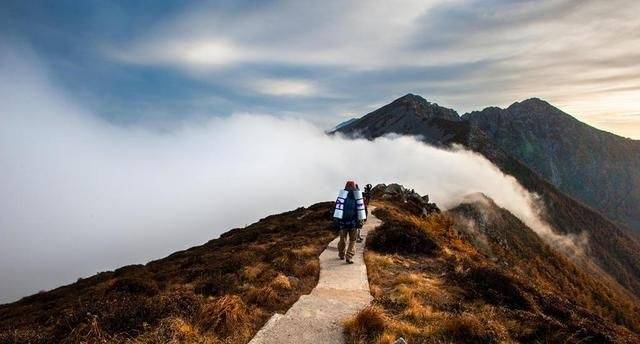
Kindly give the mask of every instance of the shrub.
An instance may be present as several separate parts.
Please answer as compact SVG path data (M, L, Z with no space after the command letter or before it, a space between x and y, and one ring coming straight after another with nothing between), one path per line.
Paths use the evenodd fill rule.
M116 292L134 294L139 294L143 295L150 296L156 295L159 291L157 284L152 280L134 277L129 277L125 278L118 278L110 288L109 291Z
M532 308L532 303L526 293L519 284L514 279L494 268L486 267L473 267L461 274L462 279L464 283L471 285L469 290L473 290L481 297L491 304L505 306L511 308L523 310L528 310Z
M374 231L367 236L367 247L379 252L387 253L432 254L439 247L427 231L413 223L409 222L395 220L391 220L384 223Z
M487 343L497 343L502 342L502 338L494 328L487 323L484 323L475 316L470 314L462 314L464 315L450 317L443 322L439 332L445 338L455 342L474 343L482 344Z

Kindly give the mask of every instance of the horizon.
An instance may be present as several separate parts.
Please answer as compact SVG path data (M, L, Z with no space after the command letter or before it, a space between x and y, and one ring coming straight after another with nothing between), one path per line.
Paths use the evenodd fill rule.
M638 59L640 18L633 16L640 3L620 0L615 4L592 1L462 1L454 3L437 1L386 4L365 2L306 4L298 2L157 2L141 5L118 1L100 6L68 2L31 3L11 0L0 5L2 53L31 61L46 74L52 84L88 111L116 125L172 128L197 119L226 116L236 113L256 113L301 118L327 129L347 119L361 116L409 92L462 114L492 106L504 107L537 96L591 126L628 138L640 139L640 70Z

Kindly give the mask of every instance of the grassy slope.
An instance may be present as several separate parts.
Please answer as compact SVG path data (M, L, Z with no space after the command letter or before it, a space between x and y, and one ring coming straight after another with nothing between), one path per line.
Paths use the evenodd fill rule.
M499 342L626 342L633 343L640 342L639 302L617 284L588 273L544 243L527 227L505 210L490 204L488 209L477 204L466 204L446 213L423 218L415 216L401 204L386 201L379 203L375 214L385 222L381 227L369 235L365 257L375 304L346 322L345 331L349 343L391 343L401 336L413 343L468 342L484 343Z
M127 266L112 272L104 272L57 289L27 297L15 303L0 306L0 343L48 343L52 342L85 343L125 342L146 343L246 343L274 312L284 312L303 294L309 293L317 282L319 271L318 256L334 236L331 231L329 217L331 203L322 203L310 207L268 217L245 228L235 229L210 242L143 265Z

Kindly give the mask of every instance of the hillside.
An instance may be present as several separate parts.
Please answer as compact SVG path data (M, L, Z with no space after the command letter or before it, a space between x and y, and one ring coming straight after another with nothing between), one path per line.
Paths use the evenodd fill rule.
M231 230L219 238L144 265L132 265L79 280L72 284L24 298L17 302L0 306L0 343L167 343L246 343L274 312L285 312L302 294L308 294L317 282L319 271L318 256L333 237L329 215L332 204L327 202L268 217L245 228Z
M574 118L540 99L533 98L515 103L504 109L492 107L466 114L461 117L480 129L498 146L509 154L520 160L537 173L562 191L601 211L613 219L640 232L640 141L628 139L596 129Z
M399 336L411 343L469 342L478 343L548 342L583 343L635 343L639 341L640 320L636 317L640 309L640 303L617 284L600 275L589 273L543 242L534 232L506 210L498 207L485 196L475 195L466 202L444 213L425 216L407 199L411 192L405 190L403 195L377 197L375 214L383 221L382 225L368 236L366 258L374 304L345 322L345 332L349 343L393 343Z
M413 118L425 118L421 112L423 108L420 104L424 104L420 97L413 95L407 95L363 117L358 121L337 131L349 135L359 135L371 139L390 133L417 136L426 143L447 147L453 144L460 144L483 155L497 166L506 174L512 175L527 189L540 195L545 205L544 219L559 233L571 233L578 234L584 231L589 237L589 255L597 265L612 276L616 281L636 295L640 295L640 244L622 229L597 211L565 194L526 165L522 161L506 152L483 131L468 121L463 121L451 116L452 120L441 118L428 118L424 122L428 129L424 131L422 126L411 126ZM384 117L384 123L394 123L393 128L387 128L373 123L382 123ZM410 116L405 113L406 109L417 112ZM401 124L408 118L412 118L407 124ZM368 125L374 125L374 130L369 130ZM429 102L431 108L438 106ZM396 106L402 109L395 111Z
M401 336L410 343L483 342L634 343L640 341L640 300L606 274L595 272L552 248L517 218L481 194L470 195L464 203L443 213L425 198L398 185L378 185L372 190L374 213L383 223L371 230L366 241L365 261L373 304L348 318L332 320L343 324L347 343L392 343ZM298 300L312 300L308 295L316 287L320 272L319 255L335 237L329 218L332 203L326 202L265 218L245 228L234 229L207 243L143 265L132 265L110 272L103 272L70 285L27 297L15 303L0 306L0 343L247 343L276 312L283 314ZM335 257L335 247L328 252L330 266L347 266ZM335 278L324 284L339 286L341 279ZM333 291L323 291L316 295L332 295Z

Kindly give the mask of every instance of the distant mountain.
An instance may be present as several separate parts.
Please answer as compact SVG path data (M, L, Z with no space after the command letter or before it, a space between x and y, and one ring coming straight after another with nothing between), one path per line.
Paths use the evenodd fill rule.
M446 117L425 115L444 109L417 96L409 94L363 117L359 120L337 131L347 135L360 136L371 139L391 133L418 136L426 143L447 147L453 144L460 144L483 155L495 164L505 173L513 176L527 189L540 195L546 206L545 219L560 233L579 233L583 231L589 235L589 252L595 263L608 273L627 289L640 296L640 244L620 227L597 211L565 194L531 167L505 149L488 134L468 120L454 116L455 111L448 109L442 110L451 115Z
M484 132L497 145L507 153L519 159L532 169L561 190L603 212L610 218L634 229L640 231L640 141L625 138L591 127L542 100L533 98L515 103L505 109L492 107L466 114L462 118Z
M340 123L330 130L328 131L330 132L334 132L337 130L357 121L360 118L351 118Z
M440 131L439 124L445 121L461 121L460 117L456 111L431 103L418 95L408 94L364 116L356 121L340 127L337 131L346 134L353 134L370 139L389 133L395 133L413 135L423 135L427 142L433 144L439 144L451 140L447 132Z

